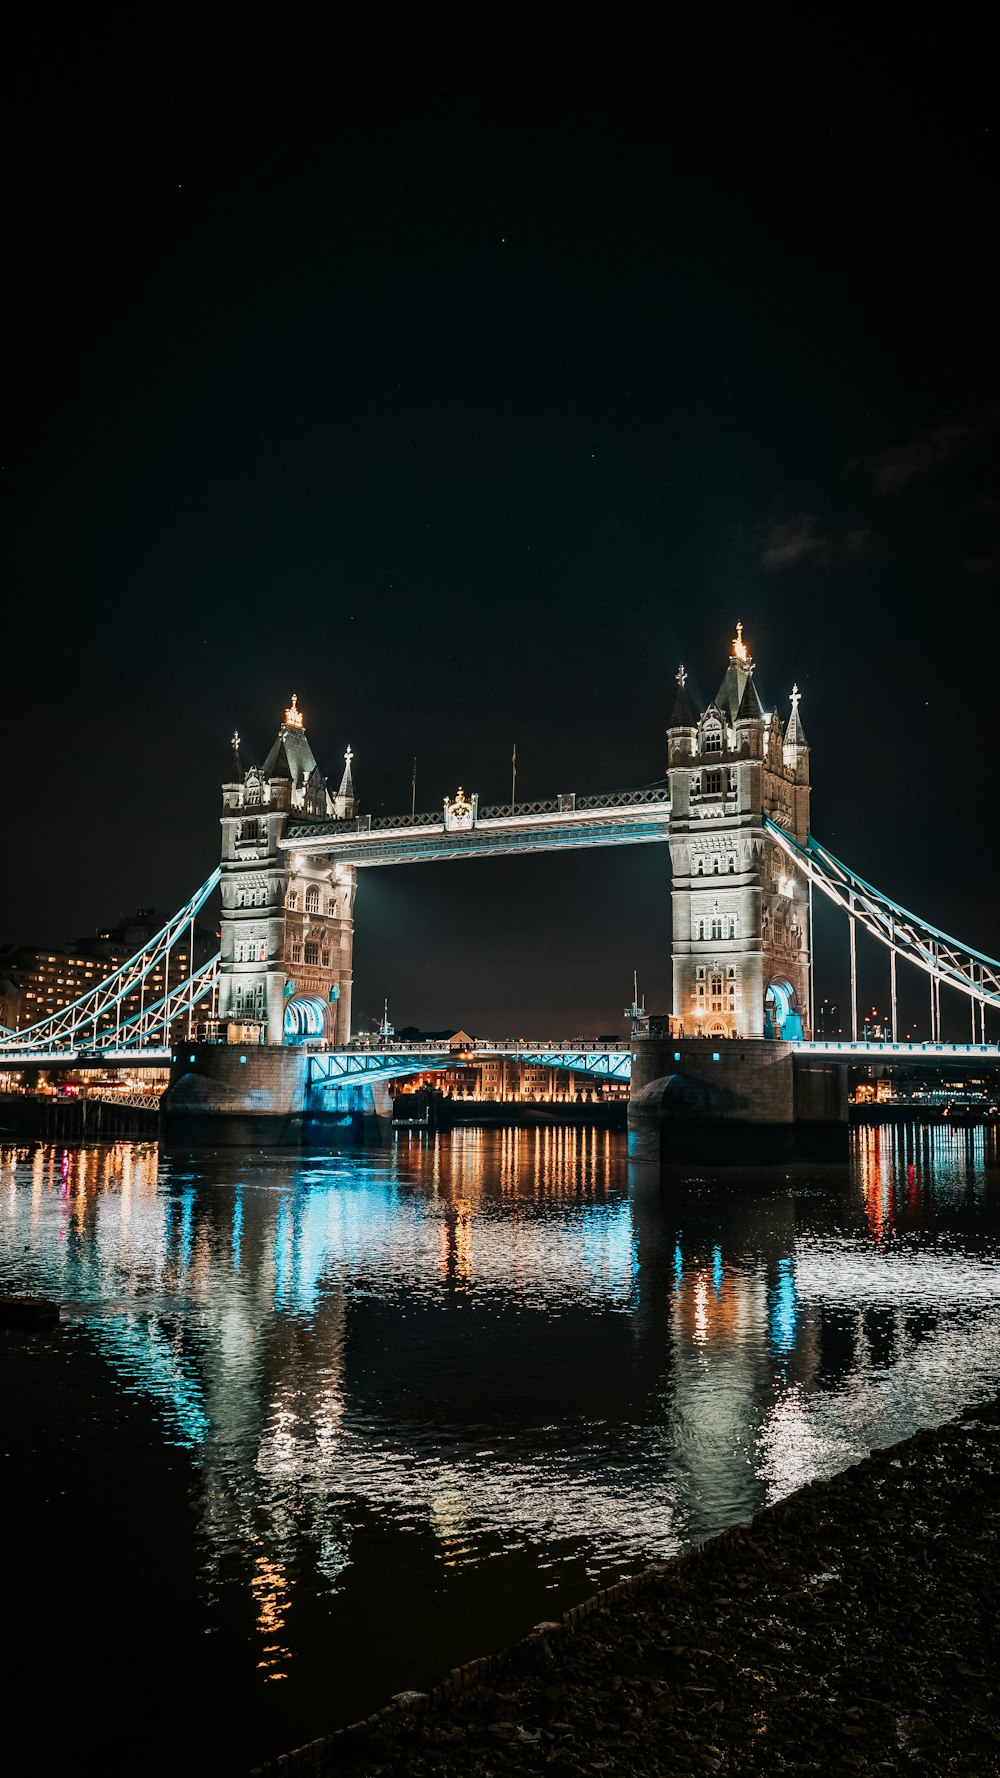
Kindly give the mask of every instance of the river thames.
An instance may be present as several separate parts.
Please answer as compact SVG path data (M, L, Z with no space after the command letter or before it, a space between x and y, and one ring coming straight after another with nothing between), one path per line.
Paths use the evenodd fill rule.
M0 1148L0 1289L58 1298L63 1322L50 1337L2 1331L8 1652L8 1723L39 1768L245 1771L517 1637L615 1578L697 1542L800 1486L1000 1388L1000 1173L994 1132L946 1127L855 1130L850 1164L651 1171L629 1160L624 1135L551 1128L401 1136L391 1148L320 1153L165 1153L153 1145Z

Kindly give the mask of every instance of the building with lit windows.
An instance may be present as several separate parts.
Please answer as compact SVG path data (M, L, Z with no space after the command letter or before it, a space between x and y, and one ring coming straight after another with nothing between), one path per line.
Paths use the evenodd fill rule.
M64 948L11 944L0 946L0 1025L20 1031L68 1007L138 951L165 923L165 916L152 909L140 909L131 917ZM162 963L153 967L144 983L122 1002L121 1022L157 1003L168 989L184 983L192 967L196 970L219 948L216 934L196 925L191 936L171 952L166 983ZM176 1033L181 1035L187 1020L186 1012L176 1024ZM98 1031L109 1028L99 1022ZM109 1021L119 1015L108 1013Z

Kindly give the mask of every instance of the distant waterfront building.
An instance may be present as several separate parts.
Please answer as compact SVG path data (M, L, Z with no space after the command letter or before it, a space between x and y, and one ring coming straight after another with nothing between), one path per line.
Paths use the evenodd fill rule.
M101 928L97 934L57 948L12 943L0 947L0 1024L18 1031L63 1010L138 951L165 925L166 916L145 907L121 922ZM163 964L157 964L146 979L145 991L138 987L122 1004L122 1022L159 1000L165 992ZM187 978L191 961L191 946L187 934L171 953L167 987L177 987ZM195 971L215 953L218 943L215 933L195 925L193 946ZM186 1014L174 1024L178 1034L187 1021ZM98 1031L111 1028L99 1020Z
M668 728L668 768L671 808L670 847L673 876L673 1034L717 1038L802 1035L809 1023L810 947L808 889L804 878L763 826L768 816L804 845L809 833L809 752L799 714L799 689L792 688L790 716L784 728L776 710L765 711L754 681L754 664L738 624L721 685L713 701L699 712L691 699L683 666L677 674L678 692Z

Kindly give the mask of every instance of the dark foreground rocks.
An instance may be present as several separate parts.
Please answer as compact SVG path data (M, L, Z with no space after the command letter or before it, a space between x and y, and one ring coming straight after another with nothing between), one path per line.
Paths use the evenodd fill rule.
M458 1670L430 1696L414 1695L365 1721L263 1768L269 1774L433 1775L546 1774L548 1778L614 1775L840 1773L961 1774L978 1778L1000 1773L1000 1404L993 1404L873 1456L837 1478L810 1486L686 1556L607 1591L501 1656Z

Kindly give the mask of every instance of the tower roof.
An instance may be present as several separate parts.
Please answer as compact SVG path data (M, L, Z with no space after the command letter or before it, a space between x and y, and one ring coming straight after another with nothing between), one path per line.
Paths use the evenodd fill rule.
M798 708L801 696L796 683L790 696L791 706L791 712L784 732L784 744L788 746L804 747L808 746Z
M741 699L737 712L736 720L758 719L762 717L764 713L759 695L752 677L748 677L745 682Z
M306 735L303 715L293 694L291 705L284 713L284 718L276 739L264 763L263 774L264 778L289 777L296 791L300 791L317 764Z
M731 724L737 720L746 687L752 677L754 665L748 646L744 641L742 623L738 622L736 627L737 633L731 644L730 654L724 676L715 700L716 704ZM758 698L758 710L753 714L761 714Z
M682 663L675 676L678 689L669 723L667 728L696 727L698 716L686 687L688 675Z

